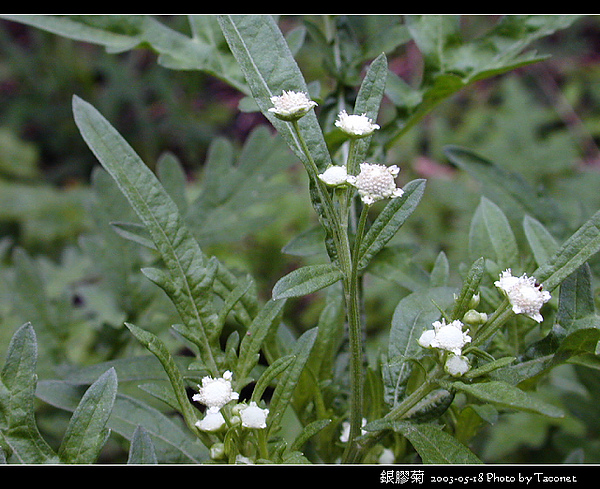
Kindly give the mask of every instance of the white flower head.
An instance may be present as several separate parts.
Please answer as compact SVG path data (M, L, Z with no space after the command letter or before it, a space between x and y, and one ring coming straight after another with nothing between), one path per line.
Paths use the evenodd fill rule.
M360 173L356 176L349 176L347 181L357 188L363 202L368 205L385 198L394 198L402 196L404 192L402 189L396 187L395 178L399 172L399 168L395 165L388 167L384 165L365 163L360 163Z
M218 430L225 424L225 420L223 416L220 411L214 411L208 410L205 416L202 420L197 421L195 424L200 430L209 432L213 432Z
M459 377L463 375L469 371L470 367L470 363L467 357L462 355L458 355L452 354L446 361L444 368L446 372L455 377Z
M259 407L256 402L252 401L250 404L245 406L238 411L240 415L242 424L243 427L248 428L263 429L267 427L266 420L269 413L269 409L263 409Z
M269 109L275 116L283 120L290 121L297 120L308 112L318 104L310 99L305 92L286 91L284 90L281 96L272 96L271 101L275 107Z
M346 111L342 110L338 115L338 119L336 120L335 125L340 128L343 132L352 137L359 138L365 137L371 135L376 130L380 128L380 126L376 124L364 114L360 115L348 115Z
M199 385L199 392L192 397L193 400L201 403L208 407L210 411L215 412L219 410L230 401L235 400L239 398L239 394L233 391L231 383L232 374L230 371L226 371L221 378L215 379L209 376L203 377L201 386Z
M540 312L541 306L550 300L551 296L549 292L542 289L542 285L539 284L534 277L529 277L525 274L519 277L514 277L510 268L501 273L499 280L494 283L508 298L512 306L513 311L517 314L523 314L538 322L542 322L543 318Z
M436 348L452 352L456 355L461 355L462 349L466 344L471 342L471 338L468 334L468 329L465 333L462 330L463 325L461 321L457 320L452 321L450 324L446 324L445 319L441 321L436 321L432 324L434 329L425 331L421 336L417 342L424 348Z
M323 173L317 176L326 184L330 186L337 186L347 184L348 176L346 167L342 165L332 165Z

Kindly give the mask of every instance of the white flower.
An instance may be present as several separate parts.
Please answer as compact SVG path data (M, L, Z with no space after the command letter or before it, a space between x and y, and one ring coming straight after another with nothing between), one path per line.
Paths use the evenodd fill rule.
M269 413L269 409L261 409L253 400L250 404L244 407L239 411L243 427L250 428L263 429L267 427L266 422L267 417Z
M195 424L200 430L205 431L211 432L219 430L225 423L225 420L220 411L214 411L208 410L205 416L202 420L197 421Z
M340 436L340 441L344 442L348 442L350 433L350 422L346 421L345 420L342 424L342 432ZM364 417L362 420L362 426L365 426L367 423L367 421ZM361 430L362 435L363 434L367 433L366 432L365 430Z
M349 176L347 181L357 188L363 202L368 205L372 204L376 201L386 198L394 198L402 196L404 192L402 189L396 187L395 178L399 172L399 168L395 165L388 167L384 165L365 163L360 163L360 173L356 176Z
M353 137L365 137L371 134L376 130L380 128L380 126L376 124L364 114L360 115L348 115L346 111L342 110L338 115L338 118L334 124L347 134Z
M333 165L328 168L324 173L318 175L321 180L326 184L331 186L335 186L342 185L347 183L348 176L347 171L345 166Z
M215 412L219 410L230 401L235 400L239 398L239 394L233 391L231 384L232 373L230 371L226 371L223 375L223 377L215 379L209 376L204 377L202 380L202 385L199 385L199 393L194 395L191 399L200 402L208 407L210 411Z
M268 110L279 118L287 121L296 120L303 116L311 109L317 105L317 103L313 101L303 92L286 91L284 90L281 96L272 96L270 99L274 106Z
M468 334L468 330L465 332L462 331L462 322L458 320L454 320L450 324L446 324L443 318L441 322L436 320L433 324L434 330L425 330L417 342L424 348L436 348L452 352L456 355L461 355L462 349L467 343L471 342L471 338Z
M538 322L542 322L543 318L540 312L540 308L551 299L550 292L542 290L542 286L538 284L534 277L527 277L526 273L519 277L512 276L511 268L501 273L499 280L494 283L497 287L501 289L510 301L513 311L517 314L524 314L529 317Z
M458 377L462 376L469 371L470 367L469 361L466 356L452 354L446 361L444 368L446 372L453 376Z

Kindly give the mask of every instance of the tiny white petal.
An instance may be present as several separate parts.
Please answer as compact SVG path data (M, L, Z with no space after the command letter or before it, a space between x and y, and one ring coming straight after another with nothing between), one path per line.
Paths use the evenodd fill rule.
M240 415L242 423L242 426L248 428L263 429L267 427L266 422L267 417L269 413L269 409L261 409L253 400L249 405L240 410Z
M193 395L192 399L201 403L213 410L218 410L230 401L235 400L239 398L239 394L232 389L231 382L232 374L230 371L226 371L223 376L223 377L215 379L209 376L203 377L201 386L199 385L199 392Z
M318 105L303 92L287 91L284 90L281 96L272 96L270 99L274 106L268 110L274 114L274 115L284 120L295 120L303 116L314 107Z
M542 322L543 318L540 312L541 306L550 300L551 296L549 292L542 290L542 286L536 282L535 277L529 277L525 274L519 277L513 276L510 268L501 273L498 281L494 283L506 296L511 304L513 312L517 314L523 314L538 322Z
M335 125L348 135L355 137L364 137L370 135L376 130L380 128L380 126L376 124L364 114L360 115L348 115L346 111L342 110L338 115L338 119L336 120Z
M348 177L348 182L356 187L363 202L368 205L382 199L400 197L404 193L402 189L396 187L395 179L400 169L395 165L388 167L384 165L365 163L360 163L360 173L356 176Z

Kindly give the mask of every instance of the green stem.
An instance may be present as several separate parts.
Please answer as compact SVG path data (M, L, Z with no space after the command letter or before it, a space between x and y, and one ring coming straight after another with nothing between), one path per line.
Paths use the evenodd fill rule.
M350 351L350 374L351 388L350 411L350 433L343 459L347 463L354 462L360 450L354 440L361 435L363 403L363 389L362 360L363 354L361 316L359 290L358 259L359 251L366 226L367 217L370 206L365 205L362 210L357 229L352 257L352 266L349 280L345 281L346 300L349 329Z

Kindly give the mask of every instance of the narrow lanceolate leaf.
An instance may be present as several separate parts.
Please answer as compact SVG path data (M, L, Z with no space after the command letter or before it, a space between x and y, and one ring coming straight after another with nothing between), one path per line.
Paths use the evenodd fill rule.
M270 433L275 433L280 425L285 411L291 400L303 370L308 360L318 333L318 329L314 328L307 331L297 340L296 344L290 354L296 357L291 364L280 376L279 381L271 399L267 421L268 428Z
M303 296L315 292L335 283L343 277L343 273L333 262L332 264L314 265L305 266L293 271L279 280L274 287L272 293L274 299L279 299Z
M482 461L476 457L474 453L455 438L438 427L427 424L414 425L404 424L400 431L410 442L421 457L424 464L482 464Z
M176 205L151 171L123 138L97 110L88 103L74 96L73 109L76 123L85 141L103 166L114 179L118 186L142 221L162 258L168 271L170 285L167 290L186 326L201 335L206 336L203 328L210 320L210 299L206 293L206 280L207 264L205 258L197 242L185 225Z
M544 288L551 291L555 288L565 279L582 265L600 250L600 211L598 211L569 238L564 242L548 260L548 261L539 267L533 274L539 282L543 284Z
M402 421L389 421L381 419L370 423L364 428L369 431L374 431L386 429L390 429L402 434L410 442L421 458L424 464L482 464L483 462L467 447L447 432L443 431L441 427L430 424L420 424Z
M26 323L17 330L9 343L6 360L0 375L0 439L3 446L8 448L9 455L15 462L30 464L57 463L58 459L51 448L39 433L35 419L34 404L34 398L36 386L37 344L34 329L30 323Z
M239 353L239 364L236 372L240 381L244 381L246 377L257 363L259 359L259 353L263 343L270 331L277 326L279 317L286 300L271 300L266 303L253 320L241 342Z
M168 376L179 404L181 413L189 427L193 430L197 417L187 397L184 381L180 371L169 351L162 341L153 334L142 329L132 324L126 323L126 325L133 334L161 363Z
M416 208L424 192L425 186L425 179L418 179L410 182L403 188L404 193L401 197L390 200L371 226L362 241L359 251L359 270L363 270L367 266L369 262L392 238Z
M459 381L449 383L449 387L456 389L486 402L490 402L504 408L535 413L557 418L564 416L563 411L559 408L536 398L516 387L501 381L492 381L470 384L466 384Z
M240 66L255 99L261 111L270 121L301 161L306 161L306 157L296 136L288 123L277 119L269 110L272 106L271 97L281 95L283 90L301 91L307 93L308 89L304 78L283 35L271 15L218 15L219 24L233 54ZM319 169L324 170L330 165L331 161L328 149L314 111L310 111L298 121L303 135Z
M111 368L89 387L74 412L65 433L59 452L59 457L63 463L70 463L91 464L96 461L103 447L110 432L105 426L111 414L117 391L117 378L115 370Z

